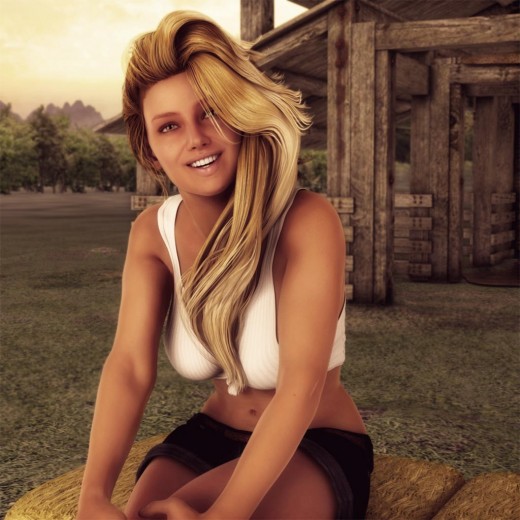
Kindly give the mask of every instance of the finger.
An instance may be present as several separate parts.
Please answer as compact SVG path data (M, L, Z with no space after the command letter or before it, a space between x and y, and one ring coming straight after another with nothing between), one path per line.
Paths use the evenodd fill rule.
M167 520L167 507L164 501L154 501L151 502L140 510L139 515L140 516L147 519L160 520Z

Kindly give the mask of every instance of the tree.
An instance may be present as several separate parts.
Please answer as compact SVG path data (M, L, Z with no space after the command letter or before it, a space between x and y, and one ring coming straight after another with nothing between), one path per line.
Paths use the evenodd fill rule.
M116 151L112 143L106 135L102 134L97 136L97 157L100 174L100 178L99 189L106 191L112 191L114 185L118 190L121 184L123 171L119 162Z
M14 118L11 113L11 105L8 105L0 110L0 193L7 194L22 187L26 189L34 189L38 178L38 168L36 152L34 146L32 130L31 126Z
M85 129L74 130L70 129L65 135L64 143L67 162L67 166L66 185L74 192L84 192L86 187L97 187L100 183L100 172L97 155L98 144L97 137L91 130Z
M54 193L57 186L59 182L64 188L67 169L67 163L64 149L63 128L63 122L57 123L49 116L45 113L42 105L33 114L30 119L30 124L33 130L33 139L35 146L38 161L39 181L39 189L42 191L44 186L52 186Z
M110 138L116 152L118 160L122 170L121 183L125 190L135 192L136 190L136 160L132 152L127 139L126 136L121 136L117 135Z

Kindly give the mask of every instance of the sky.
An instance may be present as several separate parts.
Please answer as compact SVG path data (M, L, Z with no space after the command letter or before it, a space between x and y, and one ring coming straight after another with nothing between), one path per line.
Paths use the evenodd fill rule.
M204 12L235 36L240 34L240 0L0 0L0 101L12 104L12 111L25 117L37 107L51 103L61 106L66 102L72 103L78 99L96 108L105 120L120 113L125 54L133 38L142 33L154 30L163 16L176 9L186 9ZM279 25L303 12L304 8L285 0L275 0L275 25Z

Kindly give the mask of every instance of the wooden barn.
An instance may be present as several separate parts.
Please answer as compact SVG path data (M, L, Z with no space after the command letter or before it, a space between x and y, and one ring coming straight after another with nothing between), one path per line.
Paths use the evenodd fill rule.
M366 303L392 303L394 273L402 272L423 280L455 282L461 279L464 254L475 265L492 265L519 255L519 222L520 160L518 148L520 121L520 9L516 0L291 0L309 9L286 24L273 28L274 0L241 0L241 38L254 42L254 48L263 54L260 65L265 71L281 73L292 87L300 90L314 117L314 125L303 141L303 147L327 150L327 194L341 215L347 240L346 265L349 299ZM395 191L395 127L405 121L410 127L410 182L405 193ZM472 190L464 189L465 139L465 112L473 114ZM146 195L154 195L156 188L138 171L136 209L147 203ZM121 128L120 118L106 125L104 131Z

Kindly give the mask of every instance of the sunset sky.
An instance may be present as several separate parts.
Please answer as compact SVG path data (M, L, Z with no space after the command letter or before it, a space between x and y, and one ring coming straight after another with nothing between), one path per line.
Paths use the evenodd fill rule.
M240 31L240 0L12 0L0 0L0 101L12 104L13 111L24 117L41 104L53 103L60 106L67 101L72 104L77 99L94 106L106 120L120 113L120 96L123 74L123 57L131 41L136 35L154 29L165 14L176 9L187 9L200 11L210 16L237 37ZM275 0L275 26L301 13L305 10L287 0Z

